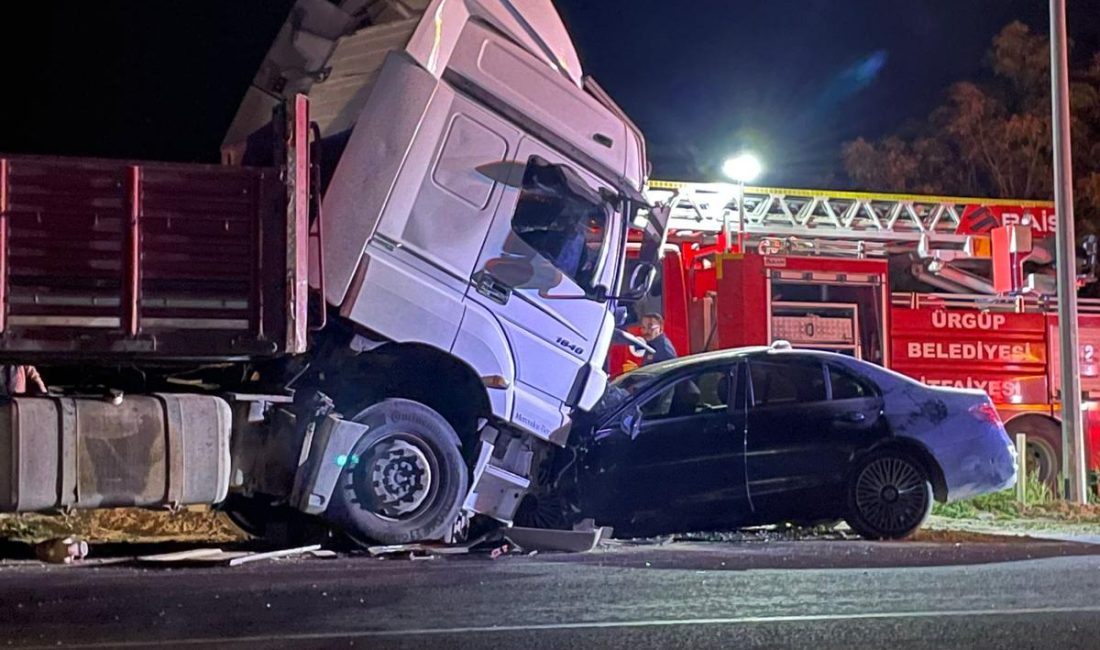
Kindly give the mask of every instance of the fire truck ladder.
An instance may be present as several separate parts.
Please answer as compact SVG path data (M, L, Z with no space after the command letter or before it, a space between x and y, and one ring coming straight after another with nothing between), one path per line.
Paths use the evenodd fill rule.
M799 240L832 242L839 249L858 247L860 255L874 255L900 244L916 244L924 247L966 249L974 245L973 237L962 231L964 217L968 208L1004 206L1022 212L1021 223L1029 223L1039 209L1053 210L1053 203L1040 201L849 192L746 186L743 193L744 231L763 250L783 242L797 249ZM670 233L716 234L722 231L724 221L728 221L733 232L738 231L737 185L728 183L697 183L650 181L646 194L654 202L672 206L668 229Z

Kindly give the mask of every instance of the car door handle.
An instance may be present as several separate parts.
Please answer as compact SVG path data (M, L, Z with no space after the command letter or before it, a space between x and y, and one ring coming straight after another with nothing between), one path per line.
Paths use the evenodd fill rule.
M844 413L833 418L836 421L852 423L859 423L866 420L866 414L860 411L853 411Z

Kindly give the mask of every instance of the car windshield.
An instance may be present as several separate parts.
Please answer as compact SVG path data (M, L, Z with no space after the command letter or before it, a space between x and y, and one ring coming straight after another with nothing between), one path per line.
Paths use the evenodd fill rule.
M644 390L659 378L663 373L641 370L635 370L620 376L609 383L601 399L593 409L593 413L601 415L607 414L621 406L626 400Z

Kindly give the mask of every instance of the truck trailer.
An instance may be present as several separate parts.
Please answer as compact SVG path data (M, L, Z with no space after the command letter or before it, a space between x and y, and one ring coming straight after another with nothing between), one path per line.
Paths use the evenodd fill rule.
M298 0L249 88L224 140L221 166L0 154L0 362L36 365L55 388L45 396L14 396L0 406L0 512L135 506L152 508L212 503L256 535L302 519L341 531L356 540L386 543L460 539L473 516L509 524L542 459L565 442L575 413L593 407L607 385L606 359L622 304L645 294L655 274L667 210L645 209L646 155L642 133L583 70L568 34L550 0ZM627 242L643 242L626 278Z

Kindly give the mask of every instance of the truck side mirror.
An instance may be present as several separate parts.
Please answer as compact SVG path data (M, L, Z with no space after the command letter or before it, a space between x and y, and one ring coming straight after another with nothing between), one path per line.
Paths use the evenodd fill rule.
M626 290L618 298L623 301L633 302L644 299L651 289L657 273L657 269L654 264L647 262L641 262L636 265L631 274L627 284Z

